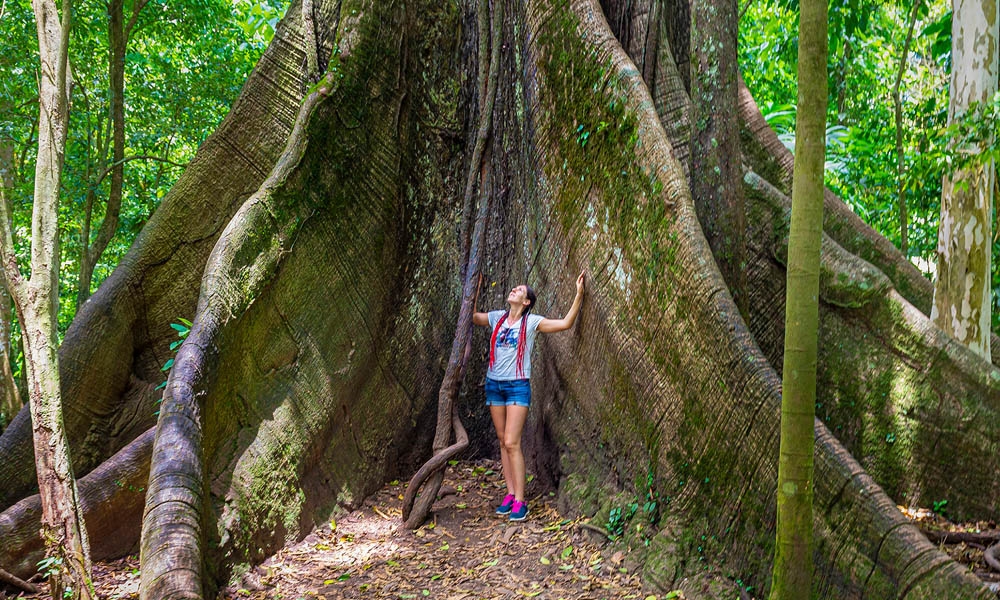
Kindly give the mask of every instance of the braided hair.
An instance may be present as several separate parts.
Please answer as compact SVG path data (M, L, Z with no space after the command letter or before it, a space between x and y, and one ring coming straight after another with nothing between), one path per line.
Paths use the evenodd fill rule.
M523 378L524 373L523 368L524 353L526 345L526 331L528 314L535 305L536 301L536 295L533 289L529 286L525 285L526 291L526 295L530 303L522 312L519 333L516 357L516 376ZM489 367L493 368L495 361L495 356L496 340L499 332L503 324L508 318L510 311L508 309L497 322L492 334L490 344Z

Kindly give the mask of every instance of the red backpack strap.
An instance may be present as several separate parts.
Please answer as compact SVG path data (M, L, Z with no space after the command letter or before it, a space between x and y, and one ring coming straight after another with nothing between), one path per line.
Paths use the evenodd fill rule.
M524 374L523 365L525 349L527 344L527 333L526 331L529 312L522 315L516 357L516 376L523 378Z
M497 321L492 334L490 343L489 366L491 368L493 367L495 360L495 349L496 339L503 322L507 319L509 312L505 312L501 318Z

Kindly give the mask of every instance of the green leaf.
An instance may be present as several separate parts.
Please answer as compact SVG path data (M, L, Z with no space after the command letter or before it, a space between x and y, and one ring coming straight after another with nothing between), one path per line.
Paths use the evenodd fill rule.
M547 557L546 556L542 556L539 560L541 564L547 565L551 564L551 560Z
M161 371L167 371L171 369L175 362L173 358L170 359L166 361L166 362L161 369Z
M564 560L569 558L572 554L574 550L574 548L572 545L568 546L563 550L561 554L561 558Z

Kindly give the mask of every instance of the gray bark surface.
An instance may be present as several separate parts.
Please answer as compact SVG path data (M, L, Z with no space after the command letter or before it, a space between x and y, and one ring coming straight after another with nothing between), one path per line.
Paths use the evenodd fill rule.
M301 9L293 8L229 118L204 147L115 274L98 290L74 325L66 376L83 399L98 397L96 408L81 404L75 439L94 466L151 425L155 384L177 316L194 315L195 326L177 358L162 406L143 524L143 595L147 598L201 597L327 518L336 506L353 507L386 480L407 475L430 453L435 398L459 307L463 164L474 135L468 114L480 91L464 87L457 74L476 44L474 7L432 3L407 7L355 0L313 3L319 41L343 54L330 62L325 99L303 112ZM687 97L667 39L680 33L661 25L651 68L637 69L614 36L595 2L538 1L514 10L503 31L513 50L498 87L495 152L490 153L497 203L485 244L483 309L501 301L498 290L526 280L539 292L539 314L557 314L570 303L571 277L588 270L588 299L573 334L541 338L535 359L534 401L524 450L539 480L554 483L566 508L594 516L616 493L643 494L633 483L651 477L662 511L643 562L646 581L665 590L697 578L698 552L684 541L705 534L714 561L763 589L768 579L773 528L780 382L767 338L782 328L772 311L745 325L727 291L696 220L680 153L685 129L664 115L685 115ZM865 444L857 458L817 420L816 497L819 505L816 595L822 598L985 598L986 590L907 523L865 467L892 459L893 445ZM859 262L854 249L826 242L823 291L831 306L885 307L872 320L910 333L887 346L885 357L908 348L916 371L928 356L944 367L934 377L913 382L922 391L952 381L951 363L965 369L952 386L993 386L993 376L921 328L918 311L892 289L887 268ZM780 289L783 210L747 185L757 229L751 302L766 303ZM946 437L915 435L902 472L925 485L945 485L936 450ZM956 423L984 423L964 452L991 447L989 403L971 399L957 411L948 395L940 408ZM479 338L457 406L465 422L483 420L479 375L485 368ZM872 413L893 412L898 398L839 383L843 402L867 398ZM962 479L994 489L998 468L961 460ZM759 161L781 185L780 160L761 150ZM839 333L866 341L867 323L852 320ZM114 348L135 359L126 368L97 351ZM474 451L489 452L489 440L469 429ZM832 370L847 378L866 355ZM919 404L915 429L936 417ZM654 97L639 75L648 71L656 77ZM678 15L666 4L657 18L668 24ZM105 414L135 412L135 418L109 422ZM866 440L863 411L852 431ZM99 392L88 386L106 379L116 384ZM115 442L97 443L101 432L116 432ZM85 343L83 332L112 344ZM832 424L853 451L860 446ZM864 244L880 247L873 231Z

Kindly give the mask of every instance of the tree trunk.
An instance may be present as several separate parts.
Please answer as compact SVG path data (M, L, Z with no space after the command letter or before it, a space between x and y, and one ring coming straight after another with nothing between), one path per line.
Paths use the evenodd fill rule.
M431 452L435 397L460 305L462 183L474 134L478 89L459 73L474 71L476 6L429 2L404 5L318 0L313 10L322 57L337 46L323 100L300 114L306 84L300 7L294 4L231 114L174 186L121 265L82 309L61 350L70 429L88 471L138 435L155 410L152 390L174 335L168 323L179 315L194 315L195 326L178 356L163 403L144 522L143 582L145 597L204 595L325 520L336 507L353 507L385 481L411 473ZM611 509L609 488L642 495L630 482L652 480L660 512L647 552L633 554L649 586L698 592L705 583L696 550L684 541L705 535L714 561L764 591L771 571L780 385L770 350L781 345L787 227L787 197L763 181L748 185L750 328L731 301L697 222L682 163L689 141L669 115L685 115L689 104L670 43L684 8L661 4L653 98L594 2L516 2L502 34L511 54L498 83L492 182L497 204L484 248L484 305L511 278L533 282L542 314L567 303L565 274L586 266L592 283L575 335L546 338L539 347L526 456L534 456L537 479L556 483L564 506L594 517ZM824 237L820 292L827 377L838 402L864 405L848 418L816 421L817 566L814 590L818 598L987 598L985 589L925 539L829 430L833 429L900 492L910 484L982 512L994 510L997 385L979 363L971 363L892 288L894 278ZM475 453L490 453L493 437L476 378L469 378L456 403ZM0 474L23 489L0 492L19 501L29 487L14 470L23 453L19 421L0 440ZM882 249L883 239L827 217L828 231L861 247ZM893 414L912 429L890 446L871 415ZM744 150L784 184L780 158L756 146ZM0 515L0 536L16 517L16 506ZM478 342L469 369L486 369ZM299 113L292 149L280 157ZM109 496L142 507L119 490Z
M693 0L691 35L691 98L692 116L690 185L700 223L728 287L738 307L744 314L748 307L746 277L746 216L741 192L743 169L741 161L732 157L740 157L737 100L738 69L736 48L738 20L738 9L736 0L713 1Z
M421 467L408 484L402 507L404 525L414 530L425 521L440 489L447 460L468 448L469 438L455 406L456 398L462 383L471 350L472 320L481 280L481 262L488 219L494 200L489 157L492 153L493 121L497 91L504 19L504 2L495 2L491 12L488 2L481 2L479 12L479 80L476 86L481 89L478 125L463 196L463 263L460 269L463 279L461 304L450 354L438 396L437 418L433 445L434 457ZM477 187L479 191L477 214L473 222L471 216ZM415 498L425 481L429 482L418 503ZM488 52L485 40L490 39ZM455 443L450 442L454 432Z
M29 283L29 294L37 294L38 301L28 303L19 310L23 324L28 388L35 442L35 452L42 510L42 536L45 543L47 557L58 559L48 570L51 595L57 598L65 597L64 592L75 598L95 598L90 580L90 550L75 478L71 466L62 415L57 356L58 341L50 296ZM43 275L39 274L31 279L49 280Z
M90 579L90 554L64 427L57 350L59 345L56 325L59 259L58 238L58 203L68 121L70 76L67 55L70 21L70 2L64 2L61 23L54 1L36 0L33 4L38 34L40 63L39 92L39 136L33 200L30 278L26 279L20 273L14 248L9 206L3 201L0 217L3 276L6 288L11 291L20 321L24 348L36 467L42 511L41 535L45 544L48 564L41 567L48 577L52 596L91 599L94 595Z
M897 198L900 233L900 251L904 256L908 256L908 221L904 179L905 171L905 155L903 145L903 118L900 88L909 58L909 50L921 2L920 0L915 0L908 21L907 32L904 43L896 78L893 85L892 91L895 125L895 136L897 160Z
M827 6L825 0L811 0L800 4L798 67L798 106L791 217L789 233L784 352L782 375L781 432L778 472L776 545L770 599L775 600L794 600L807 595L813 581L814 424L815 418L819 293L827 91Z
M104 216L93 244L89 238L92 203L88 203L87 225L84 229L85 236L81 240L81 253L78 282L77 305L78 309L90 296L94 268L116 232L119 221L122 200L125 153L124 72L126 45L127 41L124 18L124 0L111 0L108 5L109 63L108 61L111 137L110 189ZM143 0L135 0L137 6L141 7Z
M6 427L22 407L20 393L13 375L11 364L11 341L13 318L12 301L5 287L0 284L0 433ZM13 146L6 142L0 142L0 201L6 206L5 213L10 216L9 193L13 186Z
M937 251L937 273L931 319L943 330L984 358L991 358L991 293L992 205L995 173L993 162L969 167L945 177L942 187L941 211ZM998 38L998 4L967 0L954 0L953 5L952 36L952 70L949 100L949 124L960 119L972 103L989 101L997 90L1000 61L997 50ZM960 148L958 152L973 152L977 150Z

